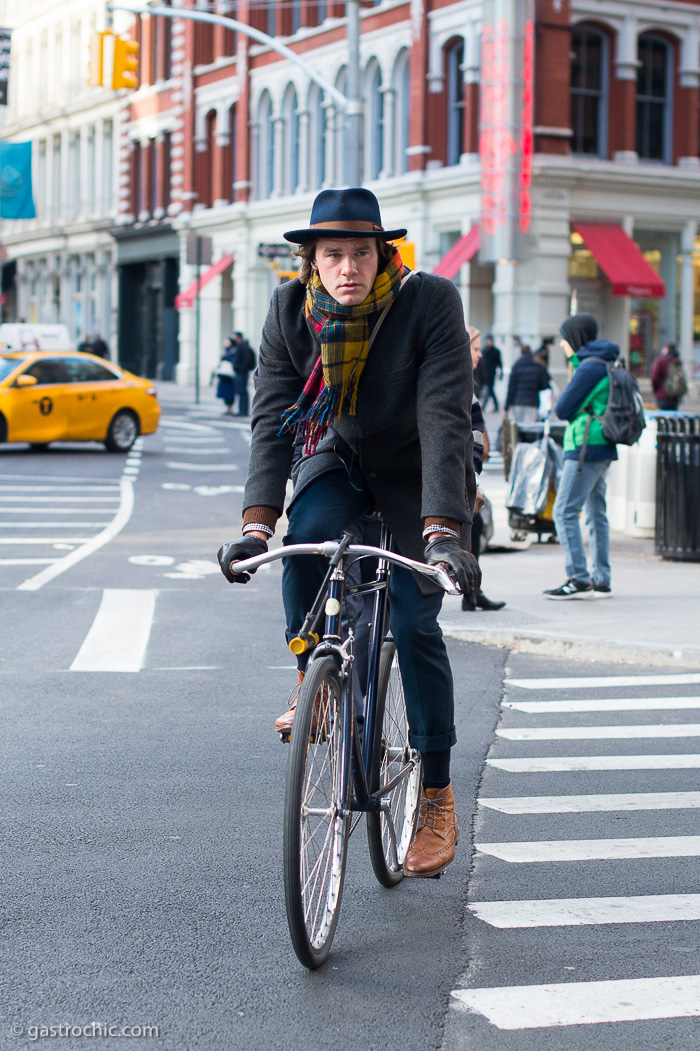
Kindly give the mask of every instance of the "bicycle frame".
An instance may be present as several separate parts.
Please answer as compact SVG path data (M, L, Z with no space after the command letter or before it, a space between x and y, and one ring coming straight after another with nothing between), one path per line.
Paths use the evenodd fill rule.
M390 536L387 526L382 522L380 547L353 544L353 536L345 532L341 541L294 545L237 563L236 571L249 571L278 558L314 554L329 557L330 565L319 591L298 635L290 644L293 653L302 653L313 647L311 661L328 656L334 657L344 681L342 719L342 776L339 798L349 800L348 811L356 814L384 812L387 822L394 859L398 863L396 837L389 803L381 798L414 770L417 760L409 760L390 781L375 792L369 791L369 775L374 763L374 729L382 648L385 639L391 562L420 573L452 594L456 590L449 576L440 568L419 563L390 551ZM354 633L350 625L347 639L343 640L341 629L343 599L347 589L348 594L360 595L375 593L369 648L369 658L363 732L360 736L354 703L353 645ZM375 557L378 563L374 582L346 587L345 562L347 557ZM317 630L321 617L325 617L323 636L319 637ZM352 769L352 796L347 790Z

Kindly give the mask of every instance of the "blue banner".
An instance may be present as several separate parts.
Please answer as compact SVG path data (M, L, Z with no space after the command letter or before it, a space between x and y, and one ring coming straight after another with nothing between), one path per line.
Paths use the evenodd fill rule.
M9 219L24 219L36 217L32 191L32 142L16 143L0 142L0 218Z

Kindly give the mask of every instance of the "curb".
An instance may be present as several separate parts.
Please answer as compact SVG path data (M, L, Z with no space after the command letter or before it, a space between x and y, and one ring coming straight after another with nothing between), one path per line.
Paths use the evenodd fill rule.
M575 658L592 661L598 661L700 670L700 650L687 649L683 650L652 646L643 643L611 642L539 635L535 632L510 632L506 629L489 631L466 630L447 625L441 625L444 635L461 641L508 648L515 651L565 658Z

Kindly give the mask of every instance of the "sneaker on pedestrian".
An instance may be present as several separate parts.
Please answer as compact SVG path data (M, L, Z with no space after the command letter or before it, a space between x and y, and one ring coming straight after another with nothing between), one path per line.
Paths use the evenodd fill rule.
M570 578L565 584L558 588L544 591L544 595L549 599L556 600L565 600L591 597L594 592L592 583L585 583Z
M606 598L612 596L611 585L598 584L593 581L593 587L594 597Z

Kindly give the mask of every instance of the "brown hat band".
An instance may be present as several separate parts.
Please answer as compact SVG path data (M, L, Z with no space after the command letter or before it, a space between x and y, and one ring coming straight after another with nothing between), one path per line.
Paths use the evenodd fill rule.
M327 221L311 224L309 229L338 229L358 231L380 231L384 228L368 221L354 220L341 220L337 221Z

